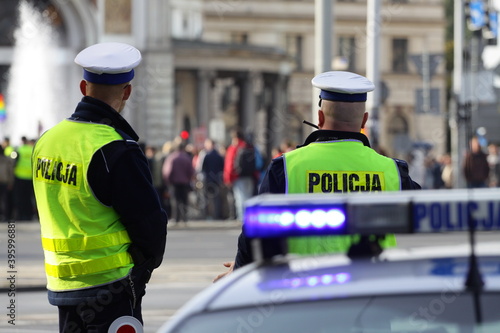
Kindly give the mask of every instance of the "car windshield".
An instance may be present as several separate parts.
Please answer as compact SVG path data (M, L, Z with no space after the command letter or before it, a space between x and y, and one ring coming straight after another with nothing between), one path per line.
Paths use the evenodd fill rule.
M316 333L434 333L500 333L500 293L481 294L482 325L475 324L473 296L469 293L458 293L444 290L439 294L392 296L383 296L290 303L257 304L251 307L200 314L186 320L174 331L181 333L233 333L275 333L279 332Z

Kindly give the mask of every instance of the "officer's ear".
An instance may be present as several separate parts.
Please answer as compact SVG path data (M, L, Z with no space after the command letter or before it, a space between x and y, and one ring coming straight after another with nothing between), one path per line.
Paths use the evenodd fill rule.
M80 85L80 90L83 95L83 96L87 96L87 91L86 93L87 87L87 82L85 80L81 80Z
M368 112L365 112L363 116L363 118L361 126L362 129L365 128L365 125L368 119Z
M324 126L325 120L324 112L322 110L318 110L318 128L320 128L320 129Z
M131 84L128 84L124 87L123 88L124 92L122 100L128 100L130 96L132 91L132 87Z

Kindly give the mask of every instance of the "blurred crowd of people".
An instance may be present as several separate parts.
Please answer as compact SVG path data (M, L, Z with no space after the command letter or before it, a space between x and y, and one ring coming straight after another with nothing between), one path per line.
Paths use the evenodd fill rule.
M437 156L429 149L414 149L408 157L408 160L411 177L420 184L423 189L450 189L456 187L455 180L455 173L458 171L465 181L467 188L477 188L500 187L500 165L499 144L491 142L489 143L481 142L477 136L473 136L470 141L468 149L463 154L460 170L454 170L451 155L447 153Z
M1 221L15 220L22 221L30 221L34 219L36 215L34 196L32 181L32 166L31 157L35 140L22 137L20 146L12 147L9 137L5 137L0 146L0 217Z
M264 155L244 134L241 130L231 130L231 141L229 145L222 145L209 138L204 141L203 147L197 147L180 136L164 144L161 151L149 146L143 147L151 169L154 184L163 201L164 208L173 222L180 223L195 219L211 220L242 219L244 201L255 195L269 160Z
M407 157L410 173L414 180L422 186L422 189L451 189L454 185L454 172L452 164L452 160L450 154L445 154L437 156L428 151L420 149L416 149Z
M153 183L171 220L180 223L190 220L242 220L244 201L255 195L270 160L294 149L297 145L289 140L284 140L280 146L273 149L269 157L265 156L240 130L232 130L230 145L223 145L209 138L205 140L203 147L197 147L186 138L179 137L165 143L160 151L152 146L142 145L150 166ZM0 217L2 221L13 220L27 221L37 219L32 186L31 154L35 141L23 137L21 145L15 147L11 146L9 138L4 138L0 148ZM467 150L464 154L460 172L469 188L500 187L500 149L497 143L482 144L477 137L473 137ZM420 184L423 189L450 189L456 187L454 171L450 154L444 154L437 156L429 148L416 148L407 156L411 177ZM250 169L243 164L252 165Z
M178 137L164 144L161 150L151 146L141 145L148 160L154 185L171 220L180 223L197 219L209 220L242 219L244 201L257 193L257 189L270 160L239 130L232 130L230 145L223 145L207 137L202 147L197 147L186 138ZM5 137L0 147L0 221L16 220L21 221L29 221L37 219L37 215L32 183L32 167L31 156L35 140L23 137L20 145L12 147L9 137ZM276 155L289 150L291 142L284 142L282 146L275 149Z

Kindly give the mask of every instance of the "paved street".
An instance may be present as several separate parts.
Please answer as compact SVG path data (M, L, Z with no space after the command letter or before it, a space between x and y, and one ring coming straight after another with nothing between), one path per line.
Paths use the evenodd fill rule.
M147 293L143 303L143 314L146 325L145 332L155 332L166 321L171 317L176 310L193 296L207 286L210 283L198 282L187 282L184 283L157 284L153 283L148 286ZM46 291L20 292L16 294L16 326L9 325L4 314L2 312L2 322L0 322L0 332L5 333L18 333L25 332L50 333L57 332L57 308L47 304ZM3 309L6 302L6 296L2 295L1 299Z
M163 264L155 271L147 289L147 294L143 302L143 314L146 325L145 332L155 332L179 308L194 295L211 284L213 277L225 270L221 263L234 258L237 236L240 230L239 223L232 221L220 222L188 222L187 226L169 225L167 248ZM3 310L0 322L0 332L10 333L33 332L57 332L57 308L49 305L46 298L44 270L38 223L34 222L28 223L22 222L15 225L15 244L16 256L14 269L8 268L8 224L4 223L0 224L0 238L2 277L0 281L0 306ZM13 298L8 296L10 282L6 278L15 274L15 284L16 326L9 325L6 307Z

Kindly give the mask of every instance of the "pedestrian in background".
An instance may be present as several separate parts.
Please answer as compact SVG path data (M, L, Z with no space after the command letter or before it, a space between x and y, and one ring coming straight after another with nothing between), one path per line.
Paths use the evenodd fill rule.
M165 250L167 217L161 205L153 184L146 157L137 143L138 136L121 114L132 91L131 81L134 76L134 68L141 62L141 54L135 47L121 43L101 43L86 48L77 55L75 62L84 68L80 89L84 96L72 115L44 133L36 143L33 156L34 166L33 179L41 227L42 245L44 250L49 302L59 308L59 332L92 332L101 333L114 332L118 325L130 323L137 327L142 326L142 301L147 283L154 269L161 264Z
M483 151L477 136L473 136L470 141L470 146L465 155L464 160L462 167L462 171L467 183L467 188L481 188L488 187L488 182L490 173L490 169L487 158L487 154Z
M2 144L1 144L4 150L4 155L10 157L11 157L11 155L14 151L14 147L11 146L10 142L10 138L8 137L4 137Z
M10 209L9 205L8 196L13 187L14 179L14 174L13 170L14 164L12 159L4 154L4 150L3 146L0 146L0 221L8 221L10 218Z
M183 141L178 141L172 153L167 156L163 165L162 173L164 181L172 188L175 208L175 222L187 222L188 216L188 203L189 193L192 189L191 184L194 174L194 168L192 162L192 157L186 150L186 143Z
M489 143L488 146L488 154L487 159L490 171L489 178L489 187L500 187L500 162L499 149L497 143Z
M432 154L428 154L425 158L425 182L422 187L426 189L444 189L445 184L442 178L442 169L443 167L439 160Z
M243 221L243 212L244 202L253 196L256 182L256 171L255 152L253 148L244 138L243 132L239 129L231 130L231 143L227 149L224 162L224 170L223 175L224 183L230 187L233 193L236 217L239 221Z
M454 186L454 172L453 168L451 154L447 153L442 156L441 160L442 168L441 177L443 181L445 190L446 189L452 189Z
M13 204L14 200L13 195L13 183L12 186L8 187L5 196L5 210L4 212L6 220L11 220L14 216L14 209ZM14 162L16 155L16 151L15 153L14 147L11 146L9 137L5 137L1 145L4 151L4 155L10 159L12 163L12 167L14 166Z
M35 212L33 187L32 180L32 166L31 159L33 148L33 144L24 135L21 139L22 143L16 150L15 158L14 175L15 176L13 188L13 204L15 219L19 221L31 221Z
M222 199L222 192L223 180L222 180L224 165L224 159L217 149L213 140L209 138L207 138L204 143L204 150L203 157L200 161L201 165L201 171L203 175L203 191L205 199L207 218L212 219L219 220L223 218L222 211L222 201L226 199Z
M303 145L292 151L285 153L271 162L258 193L336 193L393 191L419 189L420 185L414 182L408 174L408 166L406 162L381 155L371 148L367 137L360 132L368 120L368 113L364 111L368 92L374 90L374 85L367 79L354 73L333 71L320 74L311 80L314 87L321 88L320 99L320 108L318 112L318 130L310 134ZM325 236L321 237L291 238L287 241L289 253L307 254L346 251L355 240L350 236ZM242 232L238 240L238 247L235 262L227 262L223 264L230 270L217 276L215 281L230 273L234 269L250 263L252 259L252 251L249 241ZM265 250L270 256L274 253L281 254L281 245L274 241L267 241ZM384 240L386 246L396 245L392 236ZM334 182L332 176L339 181ZM342 181L348 178L352 181Z

